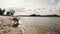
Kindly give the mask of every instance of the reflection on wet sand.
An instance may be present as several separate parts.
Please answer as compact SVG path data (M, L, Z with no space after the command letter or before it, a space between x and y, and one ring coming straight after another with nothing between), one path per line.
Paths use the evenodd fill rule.
M23 25L25 29L25 33L23 34L60 34L60 32L58 31L60 31L59 27L60 29L59 23L60 25L60 20L59 22L60 18L58 17L23 17L21 18L22 22L26 25L21 24Z

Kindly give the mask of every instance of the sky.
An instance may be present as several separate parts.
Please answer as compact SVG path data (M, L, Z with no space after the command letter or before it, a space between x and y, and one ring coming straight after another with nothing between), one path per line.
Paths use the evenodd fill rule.
M52 8L56 7L57 11L60 7L60 0L0 0L0 8L7 8L11 7L14 8L18 8L23 7L32 9L43 8Z
M1 8L12 7L24 7L31 8L35 8L48 7L52 7L57 6L60 2L60 0L0 0L0 6Z

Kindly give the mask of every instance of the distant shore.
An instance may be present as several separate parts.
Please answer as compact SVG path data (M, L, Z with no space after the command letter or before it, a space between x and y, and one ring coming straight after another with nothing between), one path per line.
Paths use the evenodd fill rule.
M15 15L15 16L22 17L60 17L60 16L48 15L34 15L36 16L32 15ZM9 17L13 17L13 16L9 16ZM1 15L0 14L0 16L1 16Z
M18 15L21 17L60 17L60 16L55 16L49 15L51 16L47 15L39 15L41 16L37 15L35 16L25 15Z

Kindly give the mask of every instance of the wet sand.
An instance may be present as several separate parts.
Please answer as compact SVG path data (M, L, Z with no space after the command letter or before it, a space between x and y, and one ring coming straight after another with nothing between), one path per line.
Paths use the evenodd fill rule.
M24 25L22 24L25 29L25 34L60 34L60 17L22 17L21 20L23 24L24 22ZM21 23L21 22L20 21L20 23Z
M19 21L19 25L20 24L17 28L15 28L11 26L13 24L12 20L11 22L12 17L6 16L0 16L0 34L60 34L60 17L21 17Z

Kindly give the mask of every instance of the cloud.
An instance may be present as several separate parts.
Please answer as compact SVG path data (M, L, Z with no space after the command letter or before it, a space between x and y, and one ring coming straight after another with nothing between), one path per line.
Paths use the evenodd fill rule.
M45 7L53 7L57 5L60 1L60 0L0 0L0 7L22 7L33 8L37 8L40 7L38 8Z
M7 8L7 7L11 7L14 8L14 7L20 8L20 7L30 8L30 9L44 8L47 9L48 8L48 9L51 9L54 10L55 13L56 13L56 11L58 11L58 8L60 10L59 8L60 8L60 0L0 0L0 8ZM46 14L49 13L48 11L46 12L45 10L44 12L41 12L41 14L45 14L46 13ZM33 13L32 11L30 13ZM27 13L29 13L28 11ZM55 8L55 9L54 8ZM19 11L19 10L18 10ZM53 11L52 11L53 12ZM26 12L25 13L26 13ZM22 14L23 14L23 13Z
M53 7L57 6L57 5L60 1L60 0L25 0L25 2L29 3L30 6L30 4L33 5L31 4L39 6L40 7L51 7L49 8Z

